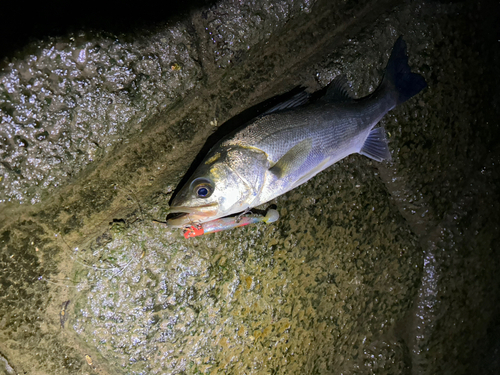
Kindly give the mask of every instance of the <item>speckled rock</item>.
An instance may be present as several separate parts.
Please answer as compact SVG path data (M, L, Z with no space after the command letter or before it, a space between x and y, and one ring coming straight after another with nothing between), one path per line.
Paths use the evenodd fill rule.
M15 201L22 203L38 203L43 192L66 182L69 177L77 175L85 167L111 150L112 146L127 139L141 130L141 125L165 107L182 99L183 95L196 85L199 69L195 61L196 53L190 47L193 42L184 25L180 23L167 29L129 41L114 35L88 35L84 34L55 39L33 46L34 52L23 60L14 59L4 68L0 78L0 114L1 118L0 139L1 173L3 177L0 183L0 202Z
M79 34L49 41L9 64L0 77L2 202L0 210L0 368L5 363L18 373L37 374L373 374L498 373L498 305L499 175L498 76L494 74L500 55L491 46L494 13L485 3L359 2L305 1L222 1L197 10L176 23L135 35ZM187 240L179 233L151 220L163 218L174 189L215 127L252 105L301 84L312 91L324 86L340 73L348 75L355 96L364 96L377 86L394 40L402 33L407 41L411 67L425 76L429 88L382 119L390 139L393 162L380 164L358 155L345 158L304 185L274 200L282 219L271 225L260 224Z

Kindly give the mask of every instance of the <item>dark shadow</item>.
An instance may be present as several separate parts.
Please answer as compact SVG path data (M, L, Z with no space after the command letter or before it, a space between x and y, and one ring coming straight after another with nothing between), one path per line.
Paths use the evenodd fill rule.
M118 2L100 1L70 2L61 0L28 2L27 1L4 1L0 6L0 58L10 58L15 56L16 51L20 51L31 42L45 39L49 37L58 37L81 31L87 32L103 32L117 35L135 33L146 29L150 30L167 22L182 18L195 9L202 7L207 7L215 3L215 0L194 0L151 2Z

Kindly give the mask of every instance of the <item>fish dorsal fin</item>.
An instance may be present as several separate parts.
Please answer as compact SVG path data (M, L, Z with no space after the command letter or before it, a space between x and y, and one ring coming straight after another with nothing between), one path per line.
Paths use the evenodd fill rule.
M280 179L289 175L300 168L306 160L312 148L312 138L307 138L302 141L294 146L278 160L276 164L271 168L270 167L270 172L277 176Z
M296 94L288 100L281 102L264 112L262 116L277 112L282 110L299 107L305 104L309 101L310 94L303 90Z
M379 127L371 130L361 149L359 153L379 162L386 160L391 160L391 155L388 146L385 131L383 127Z
M348 83L347 78L344 74L339 75L330 83L326 93L323 99L332 102L349 102L355 100L350 94L350 87Z

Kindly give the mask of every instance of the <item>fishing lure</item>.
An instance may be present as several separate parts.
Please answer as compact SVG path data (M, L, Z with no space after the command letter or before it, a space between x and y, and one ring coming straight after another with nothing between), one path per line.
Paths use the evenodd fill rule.
M279 218L279 214L277 210L269 209L265 216L235 216L222 218L196 225L192 225L185 229L184 230L184 236L186 239L199 236L205 234L218 232L231 229L261 222L270 223L277 221Z

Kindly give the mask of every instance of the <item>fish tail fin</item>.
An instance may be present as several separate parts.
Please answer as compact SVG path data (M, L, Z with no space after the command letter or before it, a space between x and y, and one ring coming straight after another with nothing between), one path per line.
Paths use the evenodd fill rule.
M385 70L384 77L379 88L392 91L395 96L396 104L401 104L417 94L427 86L425 79L420 74L412 73L408 64L408 60L406 43L401 36L400 36L395 43Z

